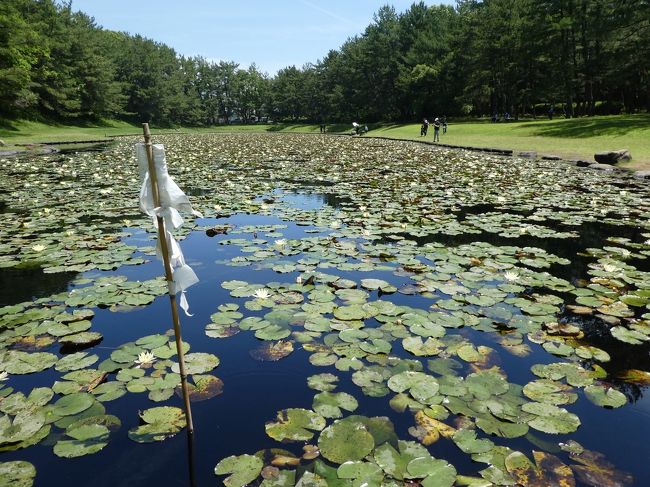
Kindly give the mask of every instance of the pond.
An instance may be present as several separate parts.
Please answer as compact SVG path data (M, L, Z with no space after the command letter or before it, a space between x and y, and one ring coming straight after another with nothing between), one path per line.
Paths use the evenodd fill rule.
M0 159L0 451L0 485L50 486L251 485L431 486L472 485L645 485L650 475L647 442L650 426L650 185L622 174L597 172L560 161L533 161L397 141L314 135L213 135L163 135L171 174L204 218L187 217L176 235L200 282L187 291L191 316L181 316L193 401L194 437L187 440L169 305L152 224L138 209L139 182L132 138L122 138L105 150Z

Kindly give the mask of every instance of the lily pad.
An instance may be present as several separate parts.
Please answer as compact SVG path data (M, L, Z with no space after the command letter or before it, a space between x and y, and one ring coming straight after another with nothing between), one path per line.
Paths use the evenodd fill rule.
M587 398L593 403L601 407L616 408L621 407L628 403L625 395L619 391L613 388L600 385L592 385L585 387L584 391Z
M277 361L290 355L294 351L293 342L281 340L273 343L264 343L257 348L250 351L250 355L255 359L261 361Z
M350 461L357 461L362 459L372 451L375 445L374 439L363 423L353 418L348 418L336 421L331 425L323 430L319 436L318 445L322 455L327 459L335 463L340 464Z
M505 465L508 472L512 475L519 485L524 485L534 487L547 487L551 485L559 485L569 487L575 486L575 482L571 468L564 464L556 456L543 452L533 451L533 456L535 460L535 465L521 452L512 452L505 460Z
M325 418L340 418L343 414L342 410L353 412L358 406L358 401L352 396L344 392L335 393L327 392L322 392L315 395L312 406L313 410Z
M257 456L249 455L241 455L237 456L230 456L220 461L215 468L215 474L220 475L230 474L223 482L226 487L243 487L250 483L258 477L262 471L263 463Z
M571 433L577 430L581 423L579 418L574 414L569 412L565 409L550 404L544 403L531 402L523 405L522 410L532 414L536 417L528 422L529 426L540 431L551 434L562 434Z
M185 356L186 374L203 374L209 372L218 366L220 362L219 358L213 354L205 353L190 353ZM174 363L171 368L174 373L180 373L179 363Z
M16 375L33 373L48 369L54 365L58 359L56 355L45 352L39 352L31 353L11 350L2 355L0 365L7 373Z
M607 460L604 454L593 451L585 450L579 454L571 454L569 458L579 464L572 464L571 467L581 482L592 487L610 486L615 487L622 487L633 484L634 480L633 476L626 472L617 470L613 464Z
M276 421L267 423L265 427L266 433L272 438L278 441L306 441L312 438L315 431L320 431L326 426L326 420L320 415L313 411L302 409L293 408L280 411L277 415Z
M146 409L139 416L144 424L128 431L128 435L130 439L139 443L146 443L158 441L162 441L175 435L186 425L185 413L180 408L167 406Z
M11 461L7 462L0 462L0 485L4 485L14 487L32 487L36 474L36 469L31 463L23 461Z

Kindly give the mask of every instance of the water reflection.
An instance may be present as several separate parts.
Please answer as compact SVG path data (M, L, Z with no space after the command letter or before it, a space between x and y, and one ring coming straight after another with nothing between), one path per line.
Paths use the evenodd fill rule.
M72 282L78 274L74 272L56 273L44 273L41 268L27 269L6 268L0 270L0 306L11 305L36 299L67 291L71 282Z

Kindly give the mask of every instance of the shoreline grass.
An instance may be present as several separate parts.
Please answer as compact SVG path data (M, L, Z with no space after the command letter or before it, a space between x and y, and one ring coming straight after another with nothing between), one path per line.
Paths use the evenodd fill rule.
M620 165L630 169L650 169L650 114L549 120L531 120L503 123L491 123L487 121L463 121L456 123L450 118L448 133L440 135L440 141L445 144L510 149L517 151L535 151L540 155L556 155L567 159L578 158L592 161L594 153L607 150L630 149L634 160ZM95 125L81 125L49 124L31 121L19 121L0 123L0 137L8 146L1 149L21 149L15 144L37 144L46 142L81 141L104 139L124 135L138 135L142 133L141 126L119 121L108 121ZM252 125L233 125L193 128L152 128L153 136L168 133L305 133L319 134L320 130L317 124L256 124ZM371 125L370 135L411 140L433 140L433 130L431 126L427 138L420 137L420 124L395 124L384 123ZM348 133L352 125L344 124L328 125L328 133Z

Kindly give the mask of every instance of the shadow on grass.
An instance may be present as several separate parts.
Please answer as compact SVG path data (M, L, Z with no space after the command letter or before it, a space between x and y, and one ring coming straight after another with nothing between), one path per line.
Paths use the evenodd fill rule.
M546 137L571 138L587 138L599 136L622 136L638 130L646 129L650 129L650 115L641 115L637 116L630 116L611 118L584 118L541 122L537 122L533 128L528 124L516 127L515 130L523 129L532 130L532 135Z
M18 132L19 130L11 121L4 119L0 119L0 134L7 135L9 135L14 132Z

